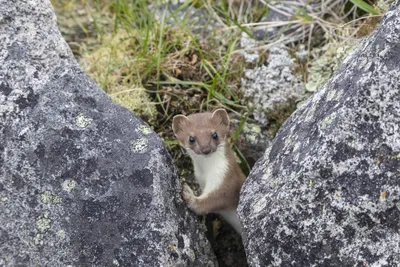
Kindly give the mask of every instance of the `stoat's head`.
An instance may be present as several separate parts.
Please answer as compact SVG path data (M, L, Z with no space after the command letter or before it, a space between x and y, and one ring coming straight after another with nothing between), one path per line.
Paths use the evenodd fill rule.
M227 112L223 109L218 109L211 113L199 113L186 116L182 115L178 115L173 118L172 128L176 137L184 148L191 154L203 155L206 156L224 147L229 128L229 118Z

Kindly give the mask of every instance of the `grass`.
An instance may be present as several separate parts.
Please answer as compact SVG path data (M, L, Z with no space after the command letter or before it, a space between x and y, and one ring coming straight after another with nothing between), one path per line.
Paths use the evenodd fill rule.
M246 121L252 121L252 110L247 104L240 89L243 72L246 67L253 67L264 62L252 64L246 63L241 53L245 51L258 51L264 59L267 48L282 42L296 51L300 43L306 45L309 53L315 47L321 47L327 39L341 41L347 38L359 38L348 33L360 28L374 17L380 16L382 10L374 4L360 0L326 1L322 4L307 2L294 8L299 2L281 0L281 5L291 7L293 11L281 10L267 1L230 1L226 0L214 1L197 0L189 1L174 10L167 9L165 5L161 8L150 8L149 3L160 7L160 1L134 0L51 0L58 13L59 24L74 53L84 68L116 102L127 107L147 121L163 139L176 158L182 157L170 128L172 117L177 114L186 114L223 107L240 117L242 128ZM263 39L263 45L250 48L239 48L238 43L242 32L249 34L258 27L267 27L274 30L274 35ZM271 130L274 134L294 109L293 105L284 107L282 111L276 110L271 113L272 123ZM200 33L194 33L189 10L193 7L205 13ZM261 21L273 11L283 18L279 21ZM308 62L302 64L299 71L306 77ZM312 34L323 34L330 37L317 40ZM243 161L245 158L239 149L235 148ZM234 136L233 141L240 133L240 126Z

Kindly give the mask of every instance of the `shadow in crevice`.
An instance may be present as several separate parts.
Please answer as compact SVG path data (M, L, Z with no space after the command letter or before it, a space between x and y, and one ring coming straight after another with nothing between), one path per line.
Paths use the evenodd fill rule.
M207 226L207 231L206 235L216 256L218 261L219 267L246 267L248 266L243 244L240 235L220 216L216 214L208 214L205 218L206 228Z

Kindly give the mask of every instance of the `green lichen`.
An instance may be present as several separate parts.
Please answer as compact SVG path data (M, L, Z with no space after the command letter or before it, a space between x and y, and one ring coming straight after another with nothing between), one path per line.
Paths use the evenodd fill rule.
M188 249L188 250L187 254L192 261L193 263L196 259L196 255L193 249Z
M246 123L243 128L243 132L246 133L246 140L251 144L256 144L258 135L261 133L261 128L259 125Z
M255 124L246 123L243 129L244 132L249 133L253 133L260 134L261 132L261 127L259 125Z
M132 29L129 33L123 30L119 30L116 34L103 38L100 45L83 53L80 62L88 74L100 85L116 104L123 106L139 116L149 122L154 122L157 114L156 103L153 103L145 88L139 82L143 78L136 75L148 69L148 62L142 60L138 60L139 55L135 53L140 51L133 49L138 46L135 42L136 38L132 36L136 34Z
M46 232L50 229L50 225L51 221L49 217L49 211L44 211L39 218L36 223L36 228L40 233L44 233Z
M308 81L306 85L306 90L310 92L314 92L318 89L322 87L333 74L338 67L341 63L346 55L350 53L352 49L356 46L357 42L338 42L332 41L323 47L319 49L314 49L314 56L318 60L312 61L308 70Z
M65 239L65 231L61 229L57 231L57 235L61 240Z
M66 180L62 183L62 188L63 190L68 192L69 194L76 186L76 182L74 180L68 179Z
M120 92L113 94L109 94L113 102L124 107L128 109L132 112L143 117L150 121L153 121L153 119L157 113L154 102L153 104L149 97L144 88L120 88Z
M152 133L152 129L149 127L145 125L140 125L139 129L143 134L147 135L151 133Z
M37 234L36 234L33 240L34 240L34 244L38 245L43 244L43 235L39 233Z
M46 192L42 194L41 193L40 198L41 202L45 204L57 204L62 203L62 198L60 196Z
M286 138L285 138L284 142L285 146L289 146L292 142L292 138L291 140L290 136Z
M336 117L336 113L335 115L334 113L330 115L325 118L321 123L321 129L326 129L326 127L328 127L333 121Z
M131 142L132 150L135 153L141 153L145 151L147 149L148 141L146 138L139 138Z
M264 198L262 198L254 204L252 208L253 210L253 214L257 215L260 212L265 209L265 208L267 204L267 200Z
M93 120L92 118L84 116L84 114L80 113L76 118L76 123L75 121L76 126L80 127L81 128L85 128L91 124Z
M392 160L400 160L400 154L396 154L398 155L392 155L388 157Z

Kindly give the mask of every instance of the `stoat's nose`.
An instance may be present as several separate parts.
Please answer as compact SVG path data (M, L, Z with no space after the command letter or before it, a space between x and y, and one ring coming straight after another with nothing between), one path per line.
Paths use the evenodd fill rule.
M206 155L208 155L211 151L211 149L209 148L205 148L201 150L202 153Z

